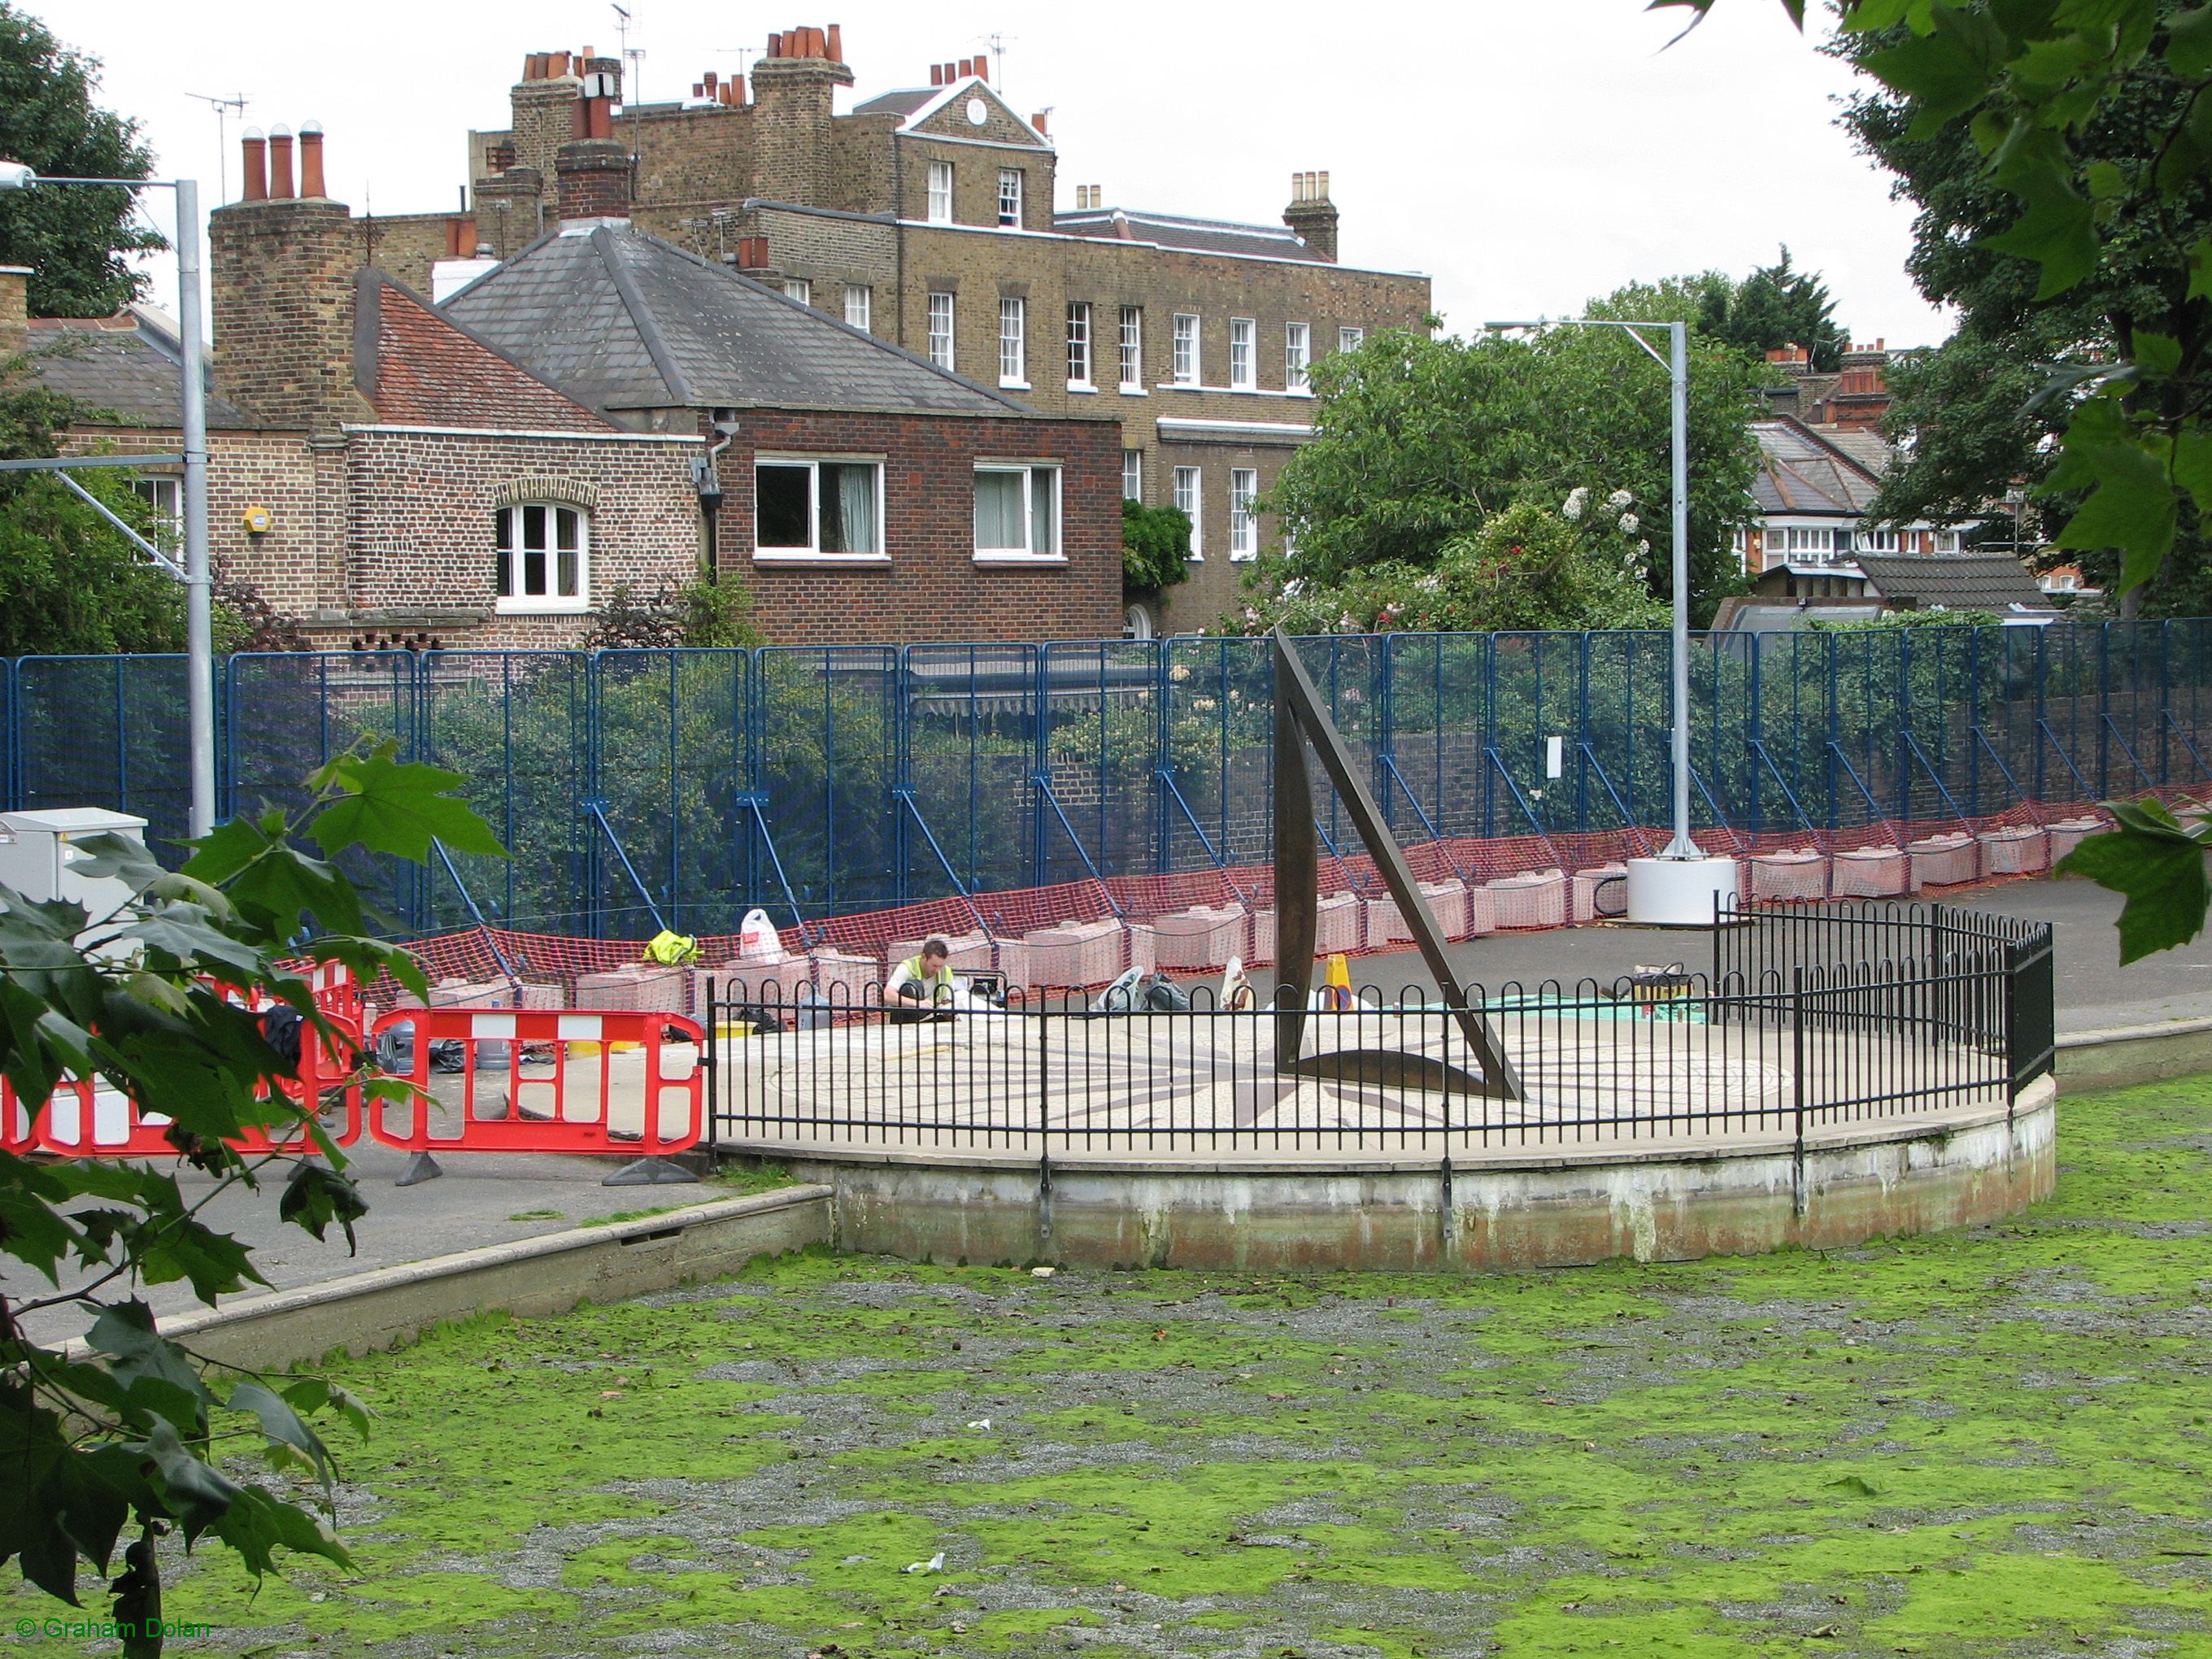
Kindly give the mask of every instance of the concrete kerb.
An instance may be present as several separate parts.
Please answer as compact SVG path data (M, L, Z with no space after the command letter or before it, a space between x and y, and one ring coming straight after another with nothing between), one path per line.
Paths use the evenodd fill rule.
M2195 1018L2151 1025L2096 1029L2060 1034L2057 1042L2056 1070L2063 1089L2075 1091L2088 1088L2119 1087L2212 1071L2212 1018Z
M161 1319L161 1333L211 1360L252 1370L276 1370L343 1349L356 1354L393 1346L440 1324L493 1310L540 1316L564 1311L583 1300L616 1301L734 1272L753 1259L831 1242L833 1192L825 1186L802 1184L375 1269Z

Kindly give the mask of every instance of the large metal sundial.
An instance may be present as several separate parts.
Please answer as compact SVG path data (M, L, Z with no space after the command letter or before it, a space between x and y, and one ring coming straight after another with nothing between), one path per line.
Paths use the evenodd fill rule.
M1277 917L1276 1069L1279 1074L1486 1096L1516 1101L1524 1098L1522 1085L1480 1010L1468 1005L1445 951L1445 941L1406 860L1285 629L1273 629L1273 870ZM1480 1075L1434 1057L1392 1048L1355 1048L1302 1055L1318 920L1318 851L1306 749L1310 741L1354 822L1463 1037Z

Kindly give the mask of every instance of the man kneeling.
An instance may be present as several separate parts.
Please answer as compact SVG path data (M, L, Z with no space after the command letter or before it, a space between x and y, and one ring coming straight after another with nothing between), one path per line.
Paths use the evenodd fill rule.
M925 940L919 954L899 963L886 983L887 1005L891 1023L902 1024L951 1020L955 984L949 963L951 948L945 938L933 936Z

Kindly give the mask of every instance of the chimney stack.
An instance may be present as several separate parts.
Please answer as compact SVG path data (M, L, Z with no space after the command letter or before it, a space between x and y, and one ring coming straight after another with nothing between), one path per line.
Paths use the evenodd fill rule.
M632 163L624 144L608 137L579 139L562 147L556 155L556 197L559 220L562 224L601 220L627 221L631 211Z
M271 128L269 137L269 197L277 200L292 199L295 196L292 168L293 139L289 128L279 125Z
M242 136L242 202L252 203L265 200L267 197L266 140L259 128L247 127Z
M302 124L299 132L300 192L301 198L319 199L327 198L323 157L323 131L319 123L312 120Z
M30 267L0 264L0 362L18 355L28 349L27 282L33 273Z
M1338 258L1338 212L1329 196L1329 173L1322 171L1293 173L1292 201L1283 215L1284 221L1317 254L1333 264Z
M769 37L769 55L755 63L750 72L756 110L754 134L757 190L764 198L805 206L835 207L832 185L833 100L836 87L854 85L854 75L842 60L842 34L834 29L794 28Z
M310 122L301 127L304 192L293 194L289 132L272 129L270 189L262 191L258 173L258 136L246 139L246 199L218 209L210 217L209 237L215 378L222 392L269 427L321 433L374 417L374 411L356 387L354 353L354 287L360 256L349 210L324 193L321 132Z

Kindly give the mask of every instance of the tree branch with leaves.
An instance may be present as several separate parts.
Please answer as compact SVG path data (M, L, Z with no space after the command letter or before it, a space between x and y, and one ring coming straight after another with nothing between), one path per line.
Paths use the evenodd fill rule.
M0 1258L46 1279L51 1294L25 1297L11 1273L0 1304L0 1548L40 1589L76 1606L82 1571L109 1572L125 1531L134 1533L109 1592L131 1659L161 1651L160 1540L173 1533L189 1547L210 1537L230 1547L257 1581L284 1550L346 1561L333 1529L335 1462L313 1421L332 1415L365 1431L365 1413L340 1388L310 1376L266 1376L209 1362L163 1336L140 1288L184 1281L204 1304L266 1283L246 1247L202 1219L219 1194L283 1179L276 1214L319 1239L367 1213L314 1099L295 1099L298 1042L339 1058L338 1086L374 1102L409 1096L411 1085L375 1074L356 1037L318 1006L313 969L338 963L365 983L385 975L427 1000L423 971L404 948L380 939L339 859L361 853L425 861L435 838L457 852L504 855L490 830L454 794L459 775L397 760L388 748L341 756L313 775L306 807L234 818L197 842L180 871L165 871L137 842L110 836L80 842L82 876L123 883L131 901L105 917L70 901L36 901L0 887L0 1070L19 1103L39 1103L80 1085L114 1091L170 1123L165 1133L182 1164L212 1178L211 1190L188 1203L176 1170L95 1158L48 1162L0 1150ZM21 1321L64 1307L90 1322L81 1347L33 1340ZM286 1487L239 1478L227 1455L255 1441ZM283 1018L249 1005L229 988L249 988ZM305 1504L290 1495L294 1476L310 1490Z

